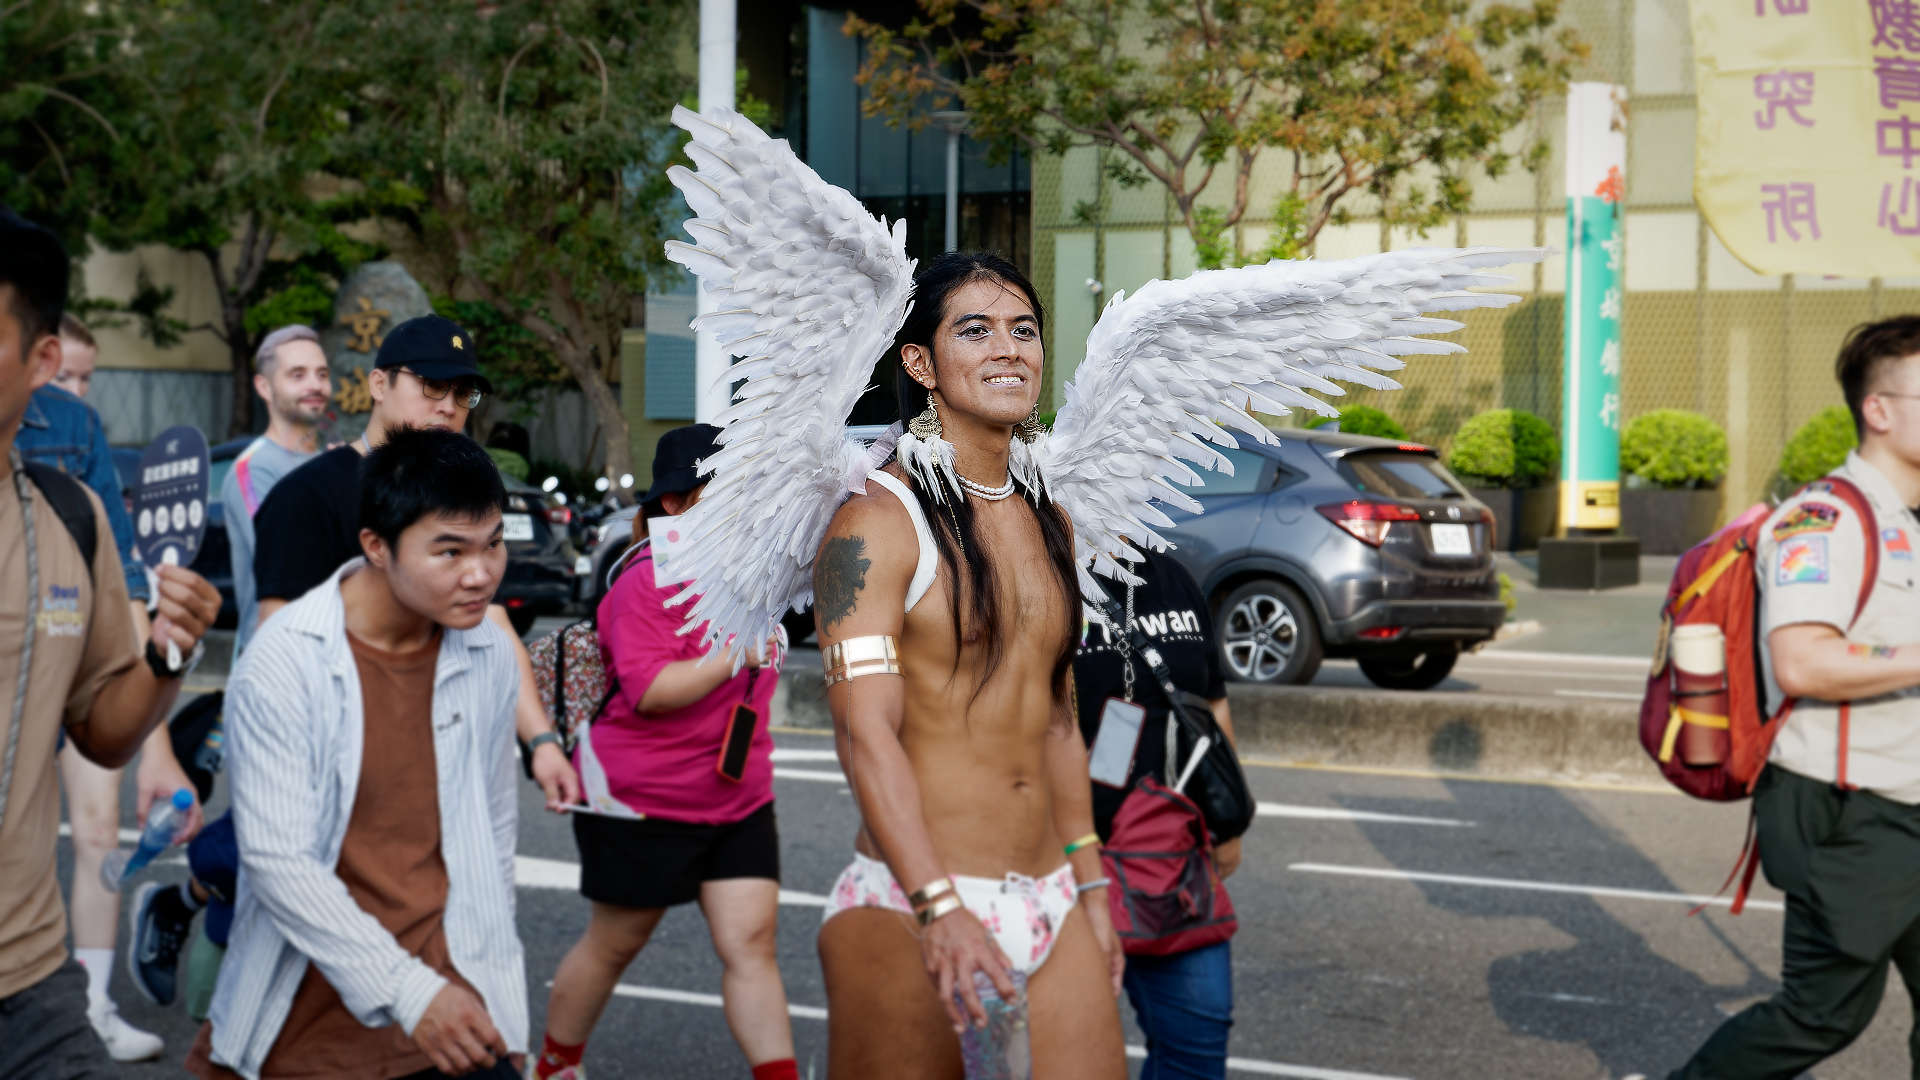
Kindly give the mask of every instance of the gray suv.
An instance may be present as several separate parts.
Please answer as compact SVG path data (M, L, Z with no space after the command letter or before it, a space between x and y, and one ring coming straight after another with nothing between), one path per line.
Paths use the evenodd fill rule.
M1234 473L1202 472L1202 483L1188 490L1205 508L1198 516L1168 509L1178 525L1162 532L1177 546L1172 555L1192 573L1210 601L1225 668L1234 679L1269 683L1303 683L1311 680L1326 656L1352 656L1372 683L1392 689L1428 689L1445 679L1461 650L1492 638L1506 617L1492 556L1493 515L1469 495L1426 446L1334 432L1285 429L1271 447L1238 435L1239 448L1222 451L1233 461Z

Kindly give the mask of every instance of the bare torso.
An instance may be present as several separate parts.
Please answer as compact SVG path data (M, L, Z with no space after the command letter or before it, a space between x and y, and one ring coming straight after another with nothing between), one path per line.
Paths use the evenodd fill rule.
M1044 758L1046 735L1061 706L1053 680L1056 663L1067 645L1066 596L1050 563L1034 508L1016 499L974 505L976 529L995 570L1002 642L998 665L992 665L977 619L965 619L960 639L954 633L953 604L969 592L964 569L942 564L932 588L904 618L898 645L905 684L903 718L897 735L918 782L925 822L936 851L950 873L994 878L1009 872L1039 877L1062 864ZM902 509L894 512L903 527L876 538L875 562L915 564L919 548ZM864 826L857 845L862 854L883 857ZM868 498L893 499L885 492Z

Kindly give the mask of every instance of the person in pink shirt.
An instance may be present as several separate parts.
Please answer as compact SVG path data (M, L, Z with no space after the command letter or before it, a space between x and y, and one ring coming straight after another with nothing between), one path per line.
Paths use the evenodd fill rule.
M542 1080L584 1078L583 1048L621 975L671 906L698 901L724 969L722 988L726 1019L757 1080L798 1080L786 997L775 957L779 859L767 715L778 679L781 642L772 640L736 674L722 649L703 650L701 634L681 634L687 606L666 606L682 589L671 570L673 520L698 500L703 485L697 464L715 451L718 428L696 424L665 433L656 450L653 485L643 500L642 516L655 539L639 541L624 557L597 614L598 632L615 690L600 714L580 737L576 752L587 808L573 814L573 825L581 859L581 893L594 904L588 928L559 965L549 1002L543 1049L527 1074Z

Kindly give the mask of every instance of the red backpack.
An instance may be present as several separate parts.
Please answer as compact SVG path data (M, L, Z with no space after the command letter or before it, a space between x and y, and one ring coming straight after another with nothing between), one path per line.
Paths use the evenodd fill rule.
M1774 715L1767 716L1758 629L1759 588L1755 561L1770 508L1761 503L1687 552L1676 567L1663 608L1660 638L1641 705L1639 725L1640 742L1669 782L1690 796L1715 801L1733 801L1749 797L1778 734L1796 702L1788 698ZM1676 694L1668 644L1676 626L1707 623L1718 625L1726 643L1726 687L1728 711L1725 717L1706 715L1682 706ZM1852 482L1829 476L1802 488L1831 495L1858 516L1865 532L1867 556L1854 618L1863 610L1877 576L1880 540L1871 504ZM1692 723L1727 729L1730 748L1725 760L1717 765L1687 765L1674 751L1683 725ZM1757 864L1751 822L1746 846L1728 881L1744 872L1731 912L1741 912ZM1846 788L1849 708L1840 704L1837 784Z

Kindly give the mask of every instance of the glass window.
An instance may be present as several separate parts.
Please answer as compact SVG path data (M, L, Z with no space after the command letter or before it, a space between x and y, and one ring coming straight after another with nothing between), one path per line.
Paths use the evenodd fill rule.
M1352 453L1342 459L1340 470L1357 492L1409 499L1440 499L1465 497L1463 493L1436 459L1425 455L1395 452Z
M1252 494L1263 489L1263 482L1270 464L1267 458L1250 450L1217 448L1233 464L1232 476L1220 471L1195 467L1201 478L1201 484L1193 486L1175 484L1191 494L1201 497L1215 497Z

